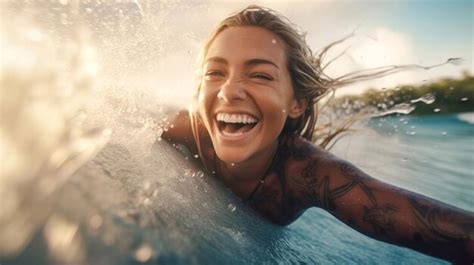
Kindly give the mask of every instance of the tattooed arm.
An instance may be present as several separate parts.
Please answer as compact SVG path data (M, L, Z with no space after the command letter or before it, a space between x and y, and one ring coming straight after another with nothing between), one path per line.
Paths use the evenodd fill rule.
M340 220L357 230L376 239L411 248L429 255L452 261L457 264L474 264L474 214L421 195L386 184L369 176L351 164L336 158L322 150L317 150L314 158L308 161L306 169L302 171L303 178L307 183L306 187L310 187L309 194L313 205L327 210Z

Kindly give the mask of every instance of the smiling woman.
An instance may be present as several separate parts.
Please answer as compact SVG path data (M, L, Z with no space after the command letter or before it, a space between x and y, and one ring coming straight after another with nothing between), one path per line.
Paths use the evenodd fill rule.
M305 101L298 102L294 97L291 81L289 76L284 48L280 40L276 42L276 37L272 33L257 27L233 27L220 33L212 43L206 55L204 70L204 78L201 84L198 102L199 114L210 136L217 155L221 160L236 164L231 173L238 176L246 176L250 179L262 174L258 168L267 168L277 147L277 138L284 126L287 116L294 117L301 115L305 108ZM239 124L238 118L246 117L257 122L250 126L246 126L238 130L235 124ZM219 120L217 116L229 117L231 119Z
M245 200L260 213L277 224L286 225L294 221L307 209L313 206L323 208L351 227L369 236L391 243L408 247L438 257L460 263L472 263L474 258L474 217L472 213L390 185L369 176L349 163L338 158L314 144L312 140L317 116L316 103L332 89L355 81L377 77L398 71L404 67L384 67L360 72L333 79L323 73L320 59L332 45L328 46L319 56L315 56L306 44L303 36L296 31L288 20L271 10L255 6L251 6L222 21L203 48L197 93L189 114L181 112L174 125L163 137L172 141L183 143L194 152L198 152L205 167L219 178L237 195Z

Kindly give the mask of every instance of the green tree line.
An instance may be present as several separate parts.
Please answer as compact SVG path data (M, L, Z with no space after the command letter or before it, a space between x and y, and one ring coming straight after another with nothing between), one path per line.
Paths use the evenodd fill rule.
M464 72L462 77L458 79L453 79L449 78L437 80L437 81L416 86L408 86L408 85L387 89L380 90L370 89L360 95L354 96L344 96L336 99L336 105L343 106L352 106L357 112L358 106L366 107L370 106L378 108L380 110L385 110L402 103L408 103L414 105L416 109L409 114L414 115L424 115L443 114L467 112L474 112L474 77L467 72Z

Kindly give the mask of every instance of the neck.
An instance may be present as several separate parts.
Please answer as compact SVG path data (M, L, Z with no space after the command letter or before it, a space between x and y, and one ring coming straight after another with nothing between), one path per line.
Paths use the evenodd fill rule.
M272 145L244 161L236 163L221 161L219 163L220 172L227 186L234 190L235 193L248 193L248 189L251 189L266 175L275 155L278 147L278 139Z

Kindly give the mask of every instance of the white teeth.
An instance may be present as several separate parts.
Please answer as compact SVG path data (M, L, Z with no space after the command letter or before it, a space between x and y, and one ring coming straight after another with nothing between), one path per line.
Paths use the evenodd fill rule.
M218 113L216 118L217 118L218 121L222 121L228 123L241 123L248 124L257 123L257 119L254 118L246 114L232 114L222 113Z

